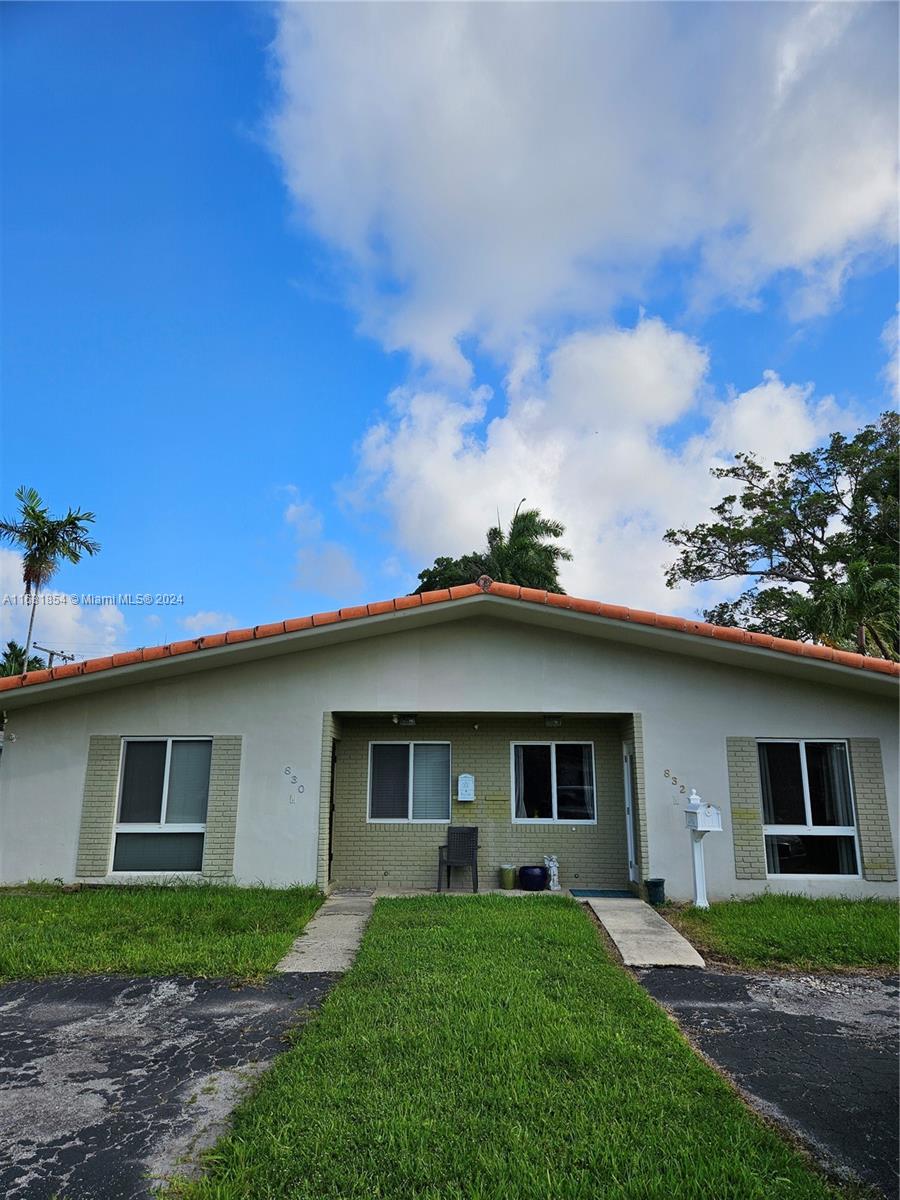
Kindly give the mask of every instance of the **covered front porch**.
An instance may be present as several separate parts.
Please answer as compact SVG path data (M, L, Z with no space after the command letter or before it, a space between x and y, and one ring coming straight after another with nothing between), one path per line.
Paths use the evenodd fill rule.
M500 865L542 864L545 855L556 855L563 889L639 890L647 852L640 714L626 713L505 714L462 713L326 713L323 725L319 882L322 887L403 890L436 888L439 847L446 842L448 824L478 827L478 881L482 891L498 887ZM469 870L452 871L452 890L471 890ZM460 776L472 776L473 800L461 799Z

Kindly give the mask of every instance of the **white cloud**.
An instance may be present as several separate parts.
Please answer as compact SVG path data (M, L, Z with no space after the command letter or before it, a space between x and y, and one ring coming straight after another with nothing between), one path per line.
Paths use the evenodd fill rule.
M357 594L363 586L363 579L348 549L333 541L301 547L297 557L296 585L299 590L334 598L346 603L347 598Z
M186 630L197 635L219 632L234 628L237 624L237 618L228 612L209 610L201 610L180 619L179 623Z
M284 519L292 527L299 538L315 538L322 534L323 520L321 515L309 501L297 500L289 503L284 512Z
M848 278L877 260L896 242L897 74L894 5L799 4L457 5L283 5L274 52L282 95L271 120L270 135L301 218L337 252L348 293L365 330L429 369L390 395L386 414L368 430L348 492L361 504L388 513L398 550L418 569L438 554L458 554L479 546L498 509L505 520L522 496L564 522L576 561L562 572L569 591L647 607L691 609L702 594L666 591L661 567L671 553L661 540L666 527L702 520L724 491L708 471L742 449L776 460L855 424L855 416L805 382L788 382L768 370L752 388L718 397L708 383L709 352L703 344L659 320L642 316L633 329L614 327L611 313L627 299L646 303L660 269L696 311L726 302L758 307L763 287L777 283L792 318L802 321L834 307ZM291 519L301 539L300 569L310 588L329 577L335 592L359 586L358 572L343 547L322 541L323 524L294 490ZM506 375L501 396L473 384L470 344L499 360Z
M763 285L787 271L791 311L800 319L831 307L856 265L895 242L897 113L896 6L822 3L803 5L456 5L283 5L275 50L282 97L270 127L287 182L305 220L339 251L364 327L393 348L408 348L422 361L464 379L469 371L458 340L469 334L510 361L523 342L546 341L559 318L603 319L624 296L642 297L650 273L667 254L694 263L693 298L706 305L722 295L752 305Z
M126 621L123 612L114 604L88 605L74 602L69 594L51 588L41 590L41 600L35 614L33 638L38 644L54 650L76 655L77 659L104 656L125 648ZM4 646L10 638L24 645L30 611L22 603L21 555L9 549L0 549L0 641Z
M284 511L284 520L292 528L300 547L297 553L294 583L298 590L340 600L346 604L348 596L358 594L364 586L363 578L350 551L340 543L323 538L324 518L312 503L303 499L295 485L286 487L292 499Z
M537 364L508 384L505 411L482 428L486 400L480 393L457 400L444 394L407 390L394 393L390 415L371 430L362 450L357 501L386 505L400 545L423 566L437 554L458 554L478 547L498 508L506 521L521 496L565 523L574 559L560 574L570 592L641 607L690 610L702 602L701 592L666 590L661 567L674 554L661 540L667 527L699 522L724 493L723 485L709 476L709 467L729 461L736 450L752 450L770 462L812 445L833 429L853 426L853 415L838 408L830 397L817 398L811 385L787 384L769 370L757 386L719 401L707 391L708 352L694 340L655 319L643 318L634 329L608 329L569 337L549 356L544 373ZM669 444L668 427L688 415L698 428L675 449Z

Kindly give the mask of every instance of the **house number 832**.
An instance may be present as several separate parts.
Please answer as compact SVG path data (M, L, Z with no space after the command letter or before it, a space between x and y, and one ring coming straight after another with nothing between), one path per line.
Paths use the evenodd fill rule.
M685 785L679 783L678 777L672 774L670 769L666 768L663 773L665 778L669 779L670 783L674 786L678 788L680 794L685 794L686 790Z

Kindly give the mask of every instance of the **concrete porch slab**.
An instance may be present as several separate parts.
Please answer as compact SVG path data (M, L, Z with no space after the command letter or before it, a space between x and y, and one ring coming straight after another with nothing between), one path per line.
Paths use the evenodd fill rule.
M372 893L356 892L335 892L328 896L316 914L309 922L288 953L277 965L276 970L284 974L305 973L325 973L338 974L346 972L352 965L375 901Z
M596 916L616 946L626 966L637 967L682 967L705 968L705 962L692 945L645 902L636 898L591 899L584 901Z
M411 898L429 896L478 896L497 895L509 897L553 896L568 895L567 891L561 890L552 893L549 889L539 892L529 891L522 889L481 888L476 894L471 889L459 888L444 889L439 892L433 888L424 889L420 888L394 888L386 887L376 889L375 894L377 899L400 898Z

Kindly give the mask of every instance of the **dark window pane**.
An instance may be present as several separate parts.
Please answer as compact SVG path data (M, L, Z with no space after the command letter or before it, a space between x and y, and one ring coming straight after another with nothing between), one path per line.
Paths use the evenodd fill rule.
M515 749L515 780L516 814L517 818L552 819L551 747L547 745L517 745Z
M371 749L371 784L370 817L374 819L406 819L409 815L409 746L405 743L373 745Z
M172 743L166 815L166 824L203 824L206 820L211 753L211 741L176 741Z
M591 748L590 744L578 745L556 745L557 815L560 820L592 820L594 816L594 787Z
M825 874L832 875L857 873L856 852L853 838L815 835L797 836L767 835L765 839L768 873L773 874L797 874L802 875Z
M135 741L126 743L122 795L119 821L131 823L155 823L160 821L166 752L166 741Z
M760 743L758 747L761 777L764 819L765 824L807 825L806 819L799 745L795 743Z
M413 784L412 815L414 819L421 820L446 821L450 819L450 746L443 744L416 744L413 748Z
M850 826L854 825L846 751L845 746L839 743L809 743L805 745L812 823L817 826Z
M117 833L113 869L117 871L199 871L202 866L204 833Z

